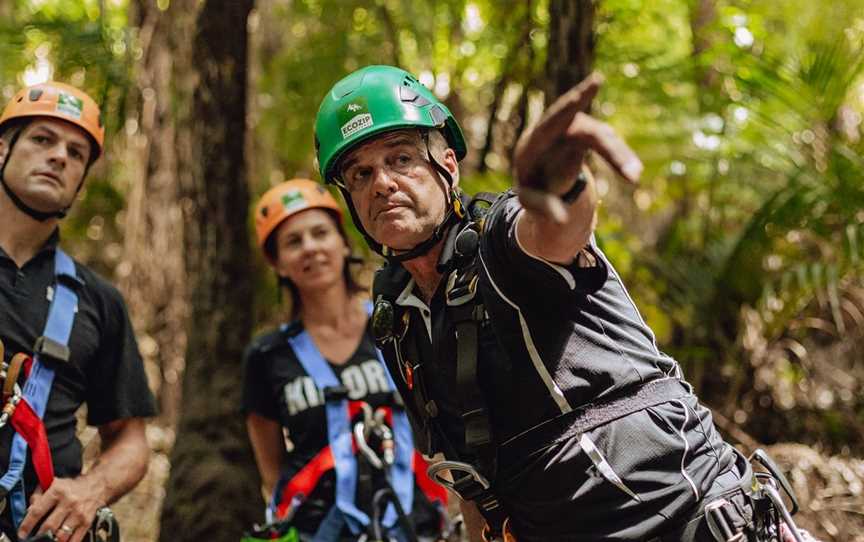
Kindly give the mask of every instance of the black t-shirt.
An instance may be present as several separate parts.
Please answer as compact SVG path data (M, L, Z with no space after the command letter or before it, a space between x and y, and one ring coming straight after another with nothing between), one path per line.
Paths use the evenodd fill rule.
M75 477L82 469L81 444L76 436L76 411L85 402L87 406L87 424L98 426L123 418L153 416L156 412L153 396L149 389L142 361L123 299L116 289L88 268L76 262L76 272L83 285L77 289L78 304L69 344L71 354L70 363L45 362L54 364L55 374L44 417L55 473L57 477ZM54 257L59 235L55 232L43 248L21 268L0 248L0 336L5 346L4 361L8 363L13 355L19 352L30 354L37 338L43 334L49 308L48 291L54 283ZM0 470L7 471L13 429L9 424L0 430ZM28 494L36 485L35 473L29 460L24 475Z
M516 237L516 223L522 209L512 192L497 199L485 218L479 248L477 296L489 317L478 329L478 384L489 411L494 442L499 445L555 417L646 382L680 376L678 363L658 349L653 333L642 318L617 273L593 240L569 266L555 264L526 253ZM589 431L588 442L537 442L538 453L505 461L499 456L496 486L521 532L557 540L606 538L628 540L639 530L654 529L694 504L720 472L732 468L732 452L713 428L709 412L690 395L685 400L661 404ZM381 349L414 421L418 442L429 453L441 451L450 459L472 457L464 442L465 429L456 379L457 343L454 323L447 315L445 294L450 274L445 276L428 306L416 292L413 280L401 265L389 264L376 275L374 295L394 300L397 341L385 344ZM624 482L620 485L604 478L601 457ZM431 424L420 409L431 399L436 406ZM403 369L407 363L420 366L413 372L411 390ZM423 390L427 397L416 401L412 390Z
M287 340L304 329L299 322L259 336L246 350L244 362L243 409L245 413L253 413L278 422L292 445L286 455L281 475L286 480L291 478L329 443L323 391L318 388L298 360ZM367 326L358 348L345 364L330 364L336 376L348 391L348 400L366 402L373 408L394 406L395 400L387 379L386 369L378 360L371 334ZM322 519L335 503L335 472L331 470L322 476L312 493L306 498L291 521L301 532L314 533ZM422 532L436 532L439 517L416 483L412 519ZM360 509L369 513L371 496L369 502L355 502ZM347 527L342 534L348 535Z

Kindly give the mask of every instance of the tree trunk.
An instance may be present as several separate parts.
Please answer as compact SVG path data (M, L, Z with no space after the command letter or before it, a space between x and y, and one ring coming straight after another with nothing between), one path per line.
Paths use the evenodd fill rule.
M546 68L547 82L545 90L548 104L588 76L593 68L595 53L595 37L593 27L595 9L594 0L550 0L549 11L549 40L547 50Z
M139 0L130 6L130 22L139 29L139 43L143 54L135 72L134 103L130 108L138 113L135 125L127 127L127 155L130 183L124 225L124 262L118 269L121 287L128 301L144 359L157 397L161 424L170 427L176 425L186 340L186 322L188 302L185 289L183 254L183 227L177 182L177 158L175 148L175 125L172 107L172 63L182 64L177 43L179 11L193 8L175 1L166 12L160 11L152 1Z
M247 226L249 197L246 179L244 144L247 101L247 20L254 0L214 1L196 2L199 10L188 35L193 37L190 69L180 72L175 69L179 91L176 105L178 130L176 143L185 226L185 260L191 304L182 405L176 443L171 453L171 471L162 515L161 540L199 540L234 542L260 515L258 480L239 407L242 351L250 336L252 285L248 278L249 249Z

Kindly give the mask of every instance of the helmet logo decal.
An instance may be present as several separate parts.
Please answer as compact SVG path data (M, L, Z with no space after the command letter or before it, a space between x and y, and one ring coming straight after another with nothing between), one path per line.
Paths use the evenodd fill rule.
M371 127L374 123L365 97L358 96L353 99L340 111L339 118L341 126L341 134L343 139L347 138L361 130Z
M372 126L374 123L371 114L367 113L363 113L355 116L341 127L341 131L343 139L347 138L353 134L359 131Z
M83 100L70 94L63 92L59 92L56 110L69 116L78 119L80 119L82 115L83 105Z
M286 193L281 197L281 202L285 210L288 211L295 208L300 207L306 206L306 201L303 196L302 192L298 190L294 190Z

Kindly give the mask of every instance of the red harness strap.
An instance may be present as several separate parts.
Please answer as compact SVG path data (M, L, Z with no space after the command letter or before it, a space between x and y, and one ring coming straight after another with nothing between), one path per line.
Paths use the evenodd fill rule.
M311 494L323 474L334 467L334 459L329 445L327 445L301 469L294 476L283 488L276 510L277 519L283 519L288 515L295 496L305 497Z
M430 502L437 500L442 504L446 505L448 501L448 492L444 487L436 483L427 475L428 463L423 457L421 453L415 450L413 458L412 470L414 471L415 481Z
M48 489L52 483L54 478L53 463L51 457L46 431L43 423L26 400L22 398L18 404L11 418L11 423L16 431L24 438L31 450L32 460L39 484L43 491Z
M39 484L43 491L48 489L52 483L54 478L53 464L44 423L36 414L27 401L22 397L11 417L10 421L16 431L24 438L31 450L32 460ZM23 368L25 376L29 377L33 362L30 356L24 362Z
M284 519L289 513L296 496L302 499L309 496L323 475L334 468L335 464L329 444L317 454L286 483L282 489L276 511L276 519ZM447 503L448 494L446 489L432 481L426 474L428 464L419 452L415 451L412 463L416 483L431 502L437 500L443 504ZM363 411L363 401L348 401L349 419L353 419ZM383 407L386 413L385 418L389 425L393 424L391 407ZM356 453L356 442L354 446Z

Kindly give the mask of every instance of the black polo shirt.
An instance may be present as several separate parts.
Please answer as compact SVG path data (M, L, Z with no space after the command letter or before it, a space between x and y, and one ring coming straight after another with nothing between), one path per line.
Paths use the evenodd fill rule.
M478 384L490 413L494 442L500 445L561 414L650 381L679 377L678 363L658 349L654 337L611 264L593 241L569 266L556 265L525 252L516 238L516 223L522 209L513 193L499 197L486 216L479 248L478 297L489 316L478 332ZM732 448L722 441L711 422L710 413L685 391L680 401L672 401L640 411L563 442L537 442L538 453L504 462L499 454L496 485L522 540L635 540L656 531L695 504L721 473L733 468ZM382 346L390 371L413 416L419 444L429 453L441 451L452 459L472 456L464 443L464 428L456 378L457 342L455 326L445 309L448 272L428 305L416 294L413 280L400 264L388 264L376 277L374 295L395 300L398 341ZM411 391L421 389L435 403L435 416L427 426ZM416 366L410 377L405 372L406 365Z
M70 339L71 360L67 363L54 363L55 375L44 418L56 477L75 477L82 469L81 444L76 436L76 412L83 403L87 404L87 423L96 426L124 418L153 416L156 411L153 397L149 389L141 357L123 299L115 288L88 268L76 262L76 271L83 284L78 290L78 304ZM5 346L4 362L8 362L14 354L20 352L31 354L36 339L43 334L49 308L48 290L54 284L54 254L60 235L55 231L44 247L21 268L0 248L0 336ZM0 473L7 470L13 430L10 423L0 430ZM24 474L28 495L36 485L35 473L29 461Z

